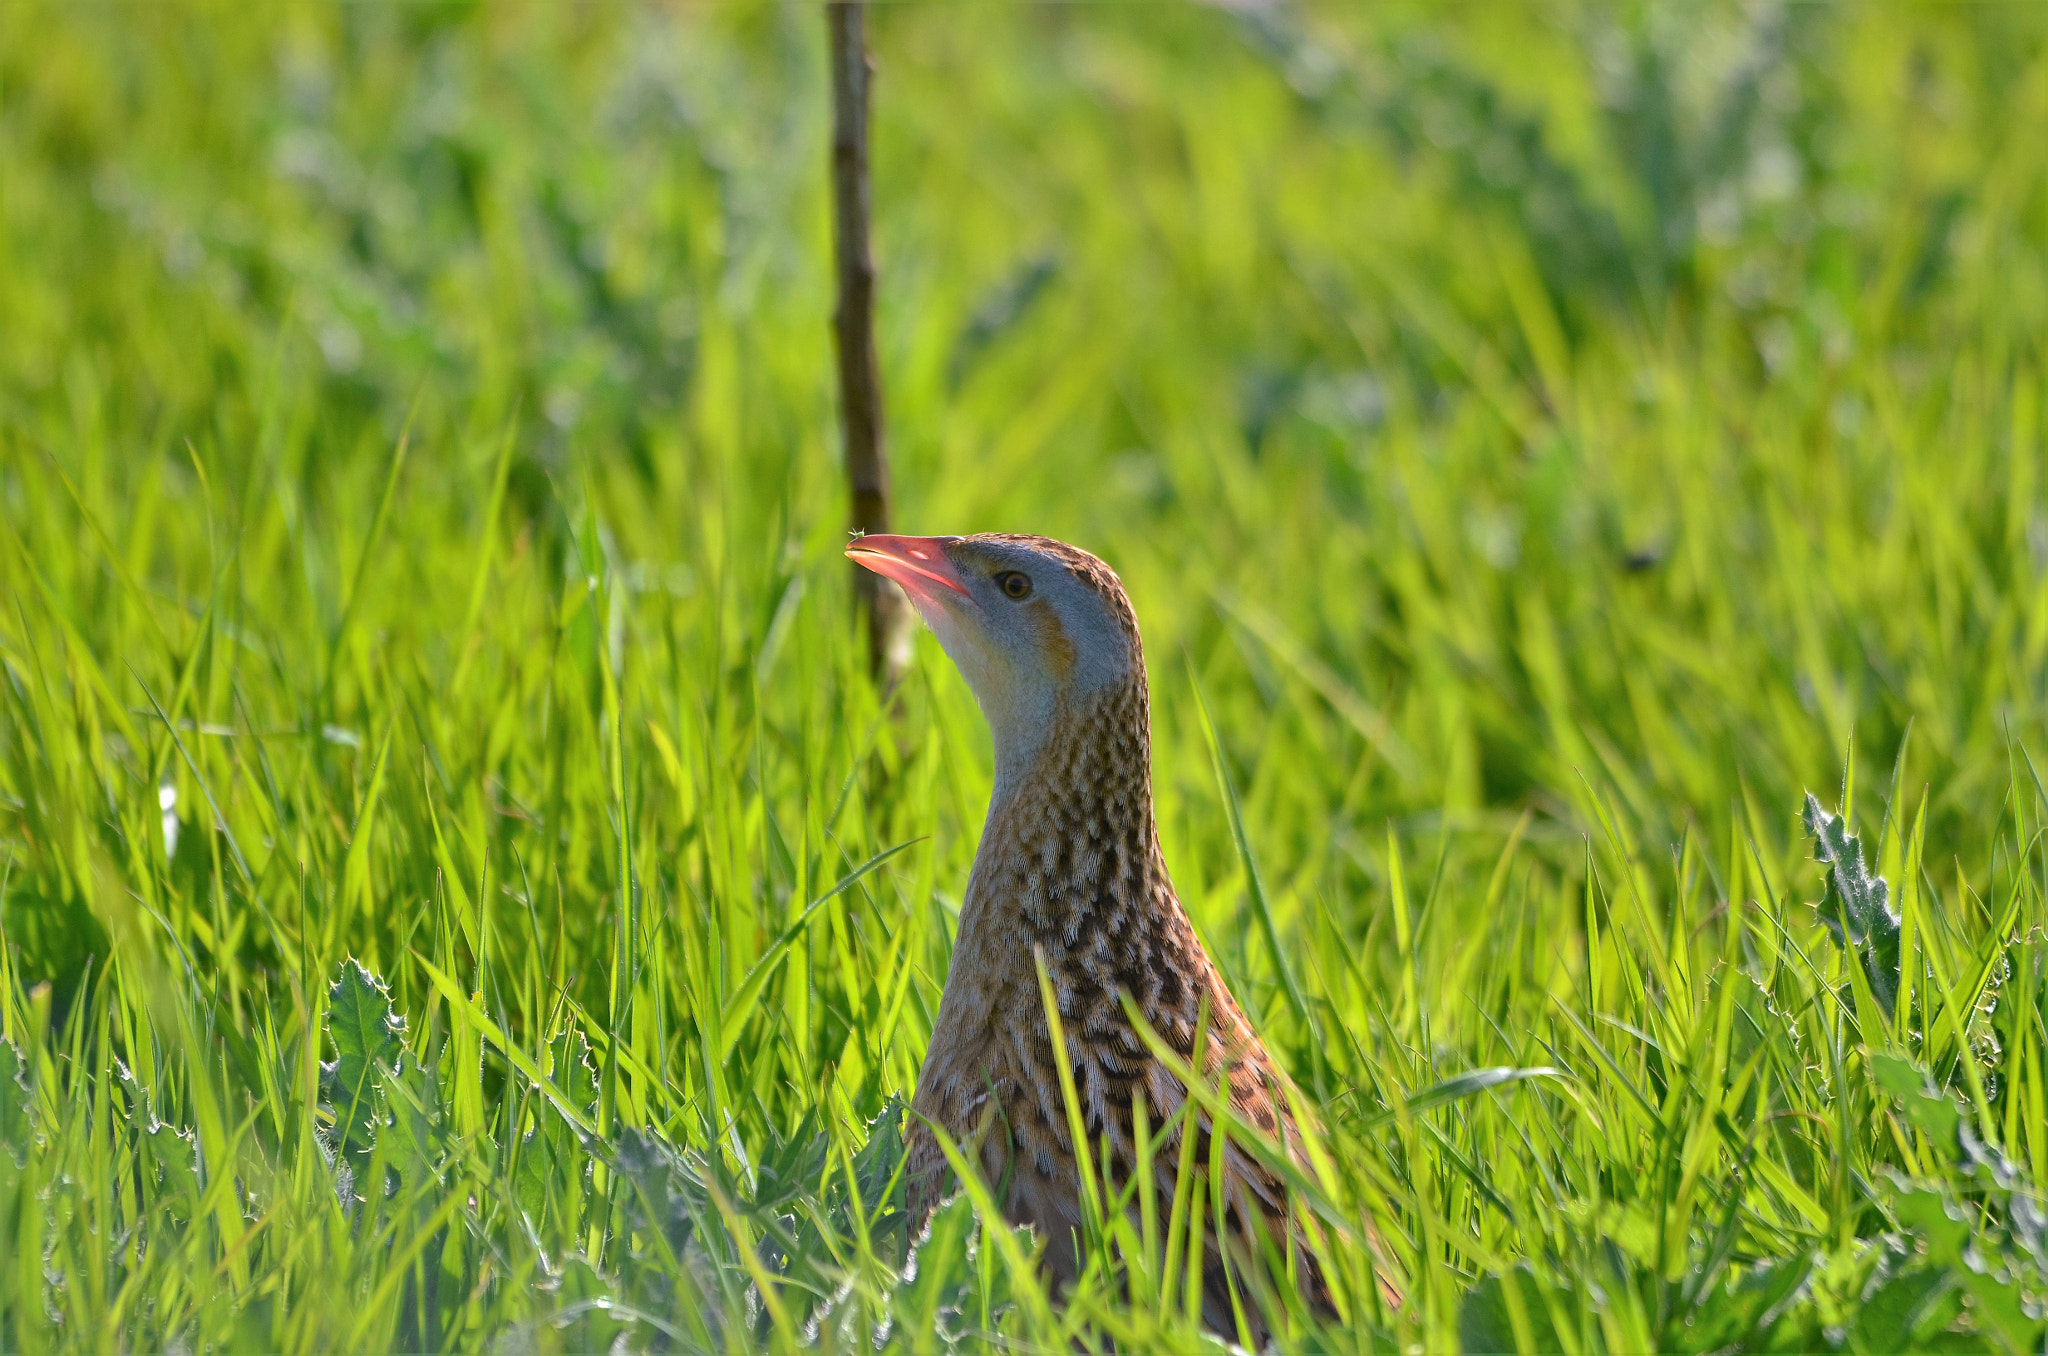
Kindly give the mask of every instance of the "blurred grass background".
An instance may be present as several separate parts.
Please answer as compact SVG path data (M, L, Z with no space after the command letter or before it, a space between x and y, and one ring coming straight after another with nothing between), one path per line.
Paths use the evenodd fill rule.
M2042 429L2048 257L2048 12L2034 5L1247 4L881 5L873 15L881 342L902 530L1048 532L1103 554L1129 583L1151 655L1162 835L1184 899L1285 1063L1327 1108L1348 1216L1375 1215L1410 1301L1300 1343L1585 1350L2039 1345L2039 1189L2048 1185L2040 951L2048 528ZM0 1346L455 1347L834 1345L1196 1341L1156 1264L1110 1261L1060 1315L958 1208L906 1273L890 1227L891 1098L914 1084L989 783L988 741L964 686L927 640L892 720L866 684L850 618L832 384L822 15L812 6L760 4L8 3L0 11L0 1062ZM1900 1006L1873 1014L1808 901L1822 889L1797 812L1807 788L1850 810L1905 922ZM1193 698L1200 684L1284 944L1264 943ZM1942 1241L1925 1199L1968 1218L1985 1270ZM1872 1076L1883 1058L1926 1082L1926 1106ZM1555 1070L1475 1091L1479 1068Z

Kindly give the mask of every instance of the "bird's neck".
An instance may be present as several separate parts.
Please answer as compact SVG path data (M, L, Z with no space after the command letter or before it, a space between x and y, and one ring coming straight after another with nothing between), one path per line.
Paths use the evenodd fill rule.
M966 902L971 912L998 911L1052 940L1086 925L1109 926L1126 909L1143 910L1165 881L1158 849L1151 788L1149 706L1142 674L1082 703L1054 708L1044 729L1032 733L1029 750L998 744L996 785Z

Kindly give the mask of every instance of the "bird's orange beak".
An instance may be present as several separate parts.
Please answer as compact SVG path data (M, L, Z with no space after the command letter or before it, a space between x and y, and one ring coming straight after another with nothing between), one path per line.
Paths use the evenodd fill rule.
M846 547L846 555L861 565L898 583L918 603L939 603L943 597L938 590L949 590L965 598L972 598L964 581L945 553L944 545L948 538L876 534L859 537Z

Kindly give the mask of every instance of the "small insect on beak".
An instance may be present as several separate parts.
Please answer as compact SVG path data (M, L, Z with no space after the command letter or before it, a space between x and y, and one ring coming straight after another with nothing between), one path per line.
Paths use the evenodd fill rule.
M941 590L949 590L964 598L971 597L965 583L945 553L944 544L952 538L887 535L868 535L856 539L846 547L846 555L861 565L896 582L918 603L939 603L944 599Z

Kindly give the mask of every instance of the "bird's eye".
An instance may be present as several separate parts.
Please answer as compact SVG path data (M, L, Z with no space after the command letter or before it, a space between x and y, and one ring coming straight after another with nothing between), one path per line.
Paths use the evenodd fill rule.
M1007 571L996 576L995 581L1006 597L1015 600L1024 599L1031 594L1033 586L1031 580L1021 572Z

